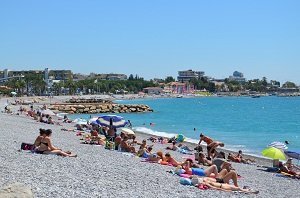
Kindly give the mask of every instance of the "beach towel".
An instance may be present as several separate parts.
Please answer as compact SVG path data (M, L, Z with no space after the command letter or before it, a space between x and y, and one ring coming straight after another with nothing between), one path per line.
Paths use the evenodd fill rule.
M31 151L35 149L35 145L34 144L26 143L22 142L24 143L21 143L21 150L30 150Z

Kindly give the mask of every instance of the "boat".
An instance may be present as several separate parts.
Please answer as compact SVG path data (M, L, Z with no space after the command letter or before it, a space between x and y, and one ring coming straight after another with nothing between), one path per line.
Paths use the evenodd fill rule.
M260 98L260 95L255 95L253 96L251 97L253 98Z
M183 98L183 95L177 95L176 98Z

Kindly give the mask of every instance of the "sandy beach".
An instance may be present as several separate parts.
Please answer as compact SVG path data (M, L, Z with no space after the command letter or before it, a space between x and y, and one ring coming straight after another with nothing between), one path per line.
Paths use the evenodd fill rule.
M63 126L43 124L35 121L31 118L24 115L13 115L1 113L0 118L2 121L0 133L0 147L2 152L0 154L0 165L1 169L0 176L0 188L8 184L19 182L31 188L35 197L198 197L202 196L209 197L242 197L246 196L253 197L296 197L300 196L299 189L299 180L276 176L276 174L262 171L255 165L250 165L233 163L233 166L241 177L238 181L239 186L249 186L255 190L259 190L259 195L248 195L239 193L223 192L215 190L200 190L191 186L184 186L179 183L179 177L166 172L175 168L151 163L143 162L141 158L134 157L120 152L107 150L101 146L97 146L81 144L78 136L73 132L61 131L61 128L72 128L74 124L63 124ZM54 145L64 150L70 150L78 154L78 158L67 158L51 155L47 155L33 154L25 151L19 152L20 146L22 142L26 142L30 143L34 141L38 133L38 128L48 128L53 130L52 138ZM169 151L174 158L183 161L183 155L178 152L173 151ZM156 143L154 146L155 151L161 150L165 152L165 144ZM261 165L270 165L270 161L259 158L256 158L257 163ZM147 139L149 135L137 133L138 140ZM0 102L0 111L4 109L3 105L7 99L3 97ZM51 102L60 101L65 98L53 98ZM49 102L47 98L44 102L40 102L40 105ZM17 109L18 105L12 108Z

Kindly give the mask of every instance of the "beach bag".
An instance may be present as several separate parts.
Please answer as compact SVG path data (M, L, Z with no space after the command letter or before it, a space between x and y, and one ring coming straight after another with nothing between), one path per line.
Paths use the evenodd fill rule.
M31 150L31 151L35 149L35 145L34 144L26 143L22 142L24 143L21 143L21 150Z

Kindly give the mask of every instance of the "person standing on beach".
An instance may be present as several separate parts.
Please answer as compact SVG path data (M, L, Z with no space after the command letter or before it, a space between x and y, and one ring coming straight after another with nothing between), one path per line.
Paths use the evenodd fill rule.
M213 139L209 138L211 137L205 136L202 132L200 135L200 139L198 144L200 147L201 142L204 141L207 145L207 150L208 158L210 158L210 152L208 152L212 149L211 148L209 145L214 142Z

